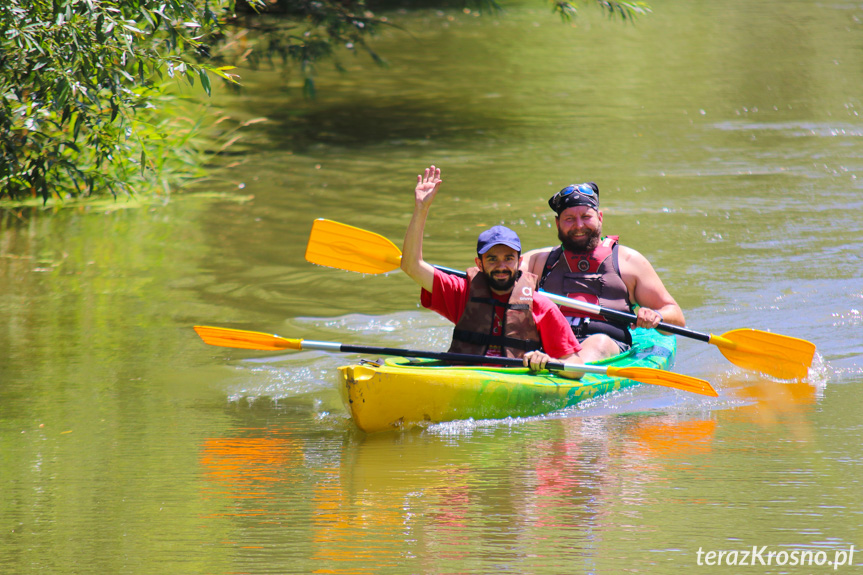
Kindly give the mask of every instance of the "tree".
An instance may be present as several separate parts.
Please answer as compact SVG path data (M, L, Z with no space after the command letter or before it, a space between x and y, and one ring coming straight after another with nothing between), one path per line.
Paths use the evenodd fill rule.
M165 128L159 106L172 100L166 92L163 77L183 77L192 85L197 78L208 93L210 89L209 73L233 81L226 68L216 68L196 62L194 53L205 48L204 40L219 30L218 16L212 9L232 9L230 2L215 4L199 0L175 0L167 2L148 0L15 0L0 12L0 197L59 197L123 192L130 193L132 183L156 183L165 164L155 153L176 138Z
M169 187L200 171L203 159L189 142L200 128L199 121L180 131L172 122L172 111L179 97L170 90L171 79L199 85L209 94L211 75L236 83L232 63L278 58L301 69L306 96L314 96L314 65L333 56L336 49L365 50L375 61L382 61L365 40L386 21L376 17L364 0L235 0L176 0L7 0L9 4L0 13L0 198L61 198L122 193L131 194L136 190ZM584 4L597 4L603 10L626 21L649 10L641 1L577 0ZM577 14L575 0L551 0L553 8L565 21ZM495 0L472 0L481 9L499 9ZM391 0L376 0L382 8Z

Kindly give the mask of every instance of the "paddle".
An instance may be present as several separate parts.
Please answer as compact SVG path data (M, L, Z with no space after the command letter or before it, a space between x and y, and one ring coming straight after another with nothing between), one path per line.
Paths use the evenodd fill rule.
M731 362L740 367L783 379L801 379L806 377L814 356L815 345L805 340L749 328L732 330L719 336L702 333L666 323L660 323L658 329L717 346L722 354ZM361 273L378 274L396 270L400 267L401 250L390 241L375 233L329 220L317 219L313 223L305 258L312 263ZM621 321L627 324L634 323L636 315L605 308L577 300L543 292L549 298L561 305L602 316L611 321ZM464 277L464 272L439 266L434 266L442 271Z
M399 269L402 255L400 249L388 239L376 233L326 219L316 219L313 223L305 255L306 260L316 264L348 271L370 274L380 274ZM466 277L466 272L440 266L434 266L442 271L455 275Z
M285 349L302 350L317 350L335 352L373 354L393 356L426 358L459 363L487 365L491 364L512 367L523 367L522 360L517 358L489 357L476 355L391 348L349 345L339 343L297 339L290 339L265 333L208 326L194 326L195 330L204 342L210 345L234 348L276 351ZM549 362L546 367L549 370L599 374L628 379L648 384L663 386L714 397L718 395L709 382L689 376L652 368L600 366L555 362Z
M806 377L814 355L815 347L811 342L793 337L747 328L732 330L719 336L697 332L687 328L660 322L657 329L715 345L726 358L737 366L764 373L782 379L802 379ZM631 324L636 322L636 315L629 313L604 308L597 305L538 290L553 302L585 312L603 316L607 319Z

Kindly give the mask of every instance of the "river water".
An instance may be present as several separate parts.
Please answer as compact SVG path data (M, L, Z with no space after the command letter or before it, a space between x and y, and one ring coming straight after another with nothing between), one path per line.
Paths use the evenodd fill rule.
M863 508L861 426L863 371L863 202L858 174L863 172L862 68L863 10L857 2L661 2L634 26L609 20L587 7L572 24L563 24L541 3L510 4L505 15L478 15L460 10L387 13L394 25L373 43L390 65L382 70L360 57L344 56L345 75L320 66L318 100L299 101L298 78L271 71L246 71L242 94L219 93L214 102L238 121L259 119L207 183L145 207L1 212L0 238L0 572L13 574L386 573L796 573L855 572L863 561ZM443 168L444 184L430 215L425 252L431 262L465 269L480 229L502 222L518 230L526 249L554 243L553 221L545 199L569 182L598 182L606 230L648 257L685 311L690 328L714 334L748 326L813 341L819 353L805 382L783 382L739 369L712 346L679 337L676 371L710 380L721 394L715 399L644 385L549 416L522 420L453 422L405 432L365 435L356 430L338 398L335 368L358 357L319 352L271 353L207 347L190 327L206 324L359 344L445 350L451 327L418 305L418 289L401 273L367 276L311 265L302 258L313 218L324 217L380 233L399 245L410 216L415 175L431 162Z

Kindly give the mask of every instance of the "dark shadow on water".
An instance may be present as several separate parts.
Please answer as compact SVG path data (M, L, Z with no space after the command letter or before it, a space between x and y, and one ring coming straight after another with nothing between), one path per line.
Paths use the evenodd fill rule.
M319 146L331 146L353 148L420 144L431 139L441 146L441 140L456 142L499 135L516 127L512 119L483 113L480 102L439 102L432 108L425 99L404 99L397 101L367 100L339 101L327 106L317 106L304 112L274 109L267 110L268 121L253 127L272 149L302 153Z

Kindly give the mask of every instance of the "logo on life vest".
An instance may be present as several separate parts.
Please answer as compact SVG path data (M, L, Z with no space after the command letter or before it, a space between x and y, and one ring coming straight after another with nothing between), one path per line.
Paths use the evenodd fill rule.
M590 268L590 262L586 259L583 258L578 261L577 266L578 270L582 272L587 272Z

